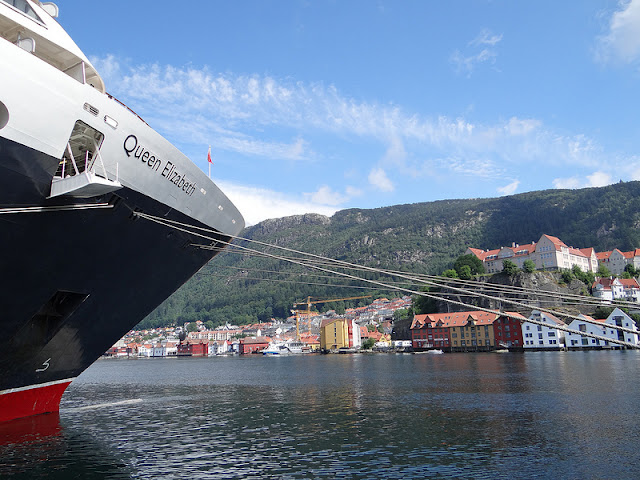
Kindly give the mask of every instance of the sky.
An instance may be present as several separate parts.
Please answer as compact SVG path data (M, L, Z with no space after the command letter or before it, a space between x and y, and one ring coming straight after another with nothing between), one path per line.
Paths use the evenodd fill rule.
M207 172L207 150L212 146L212 178L240 209L249 226L265 219L312 212L328 215L346 208L370 208L447 199L493 197L538 190L600 186L640 178L640 0L523 1L503 0L446 1L406 0L193 0L186 2L151 0L97 2L58 0L60 22L102 75L108 91L125 103Z

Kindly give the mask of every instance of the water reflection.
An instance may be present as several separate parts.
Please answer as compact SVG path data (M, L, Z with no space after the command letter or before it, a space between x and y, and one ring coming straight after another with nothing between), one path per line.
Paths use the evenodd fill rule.
M633 401L638 395L640 356L617 352L566 353L544 352L535 354L383 355L346 355L273 358L253 357L245 358L98 362L73 384L63 398L60 420L35 428L27 425L0 439L0 476L9 471L25 478L192 478L196 479L303 478L636 478L631 474L640 456L633 448L639 443L636 428L640 407ZM8 451L12 456L9 463L4 460Z
M111 453L110 447L104 447L83 432L63 428L58 414L46 414L37 416L0 423L0 478L25 479L41 478L52 479L68 479L72 478L93 479L111 478L109 479L130 478L129 470L124 463L120 462Z

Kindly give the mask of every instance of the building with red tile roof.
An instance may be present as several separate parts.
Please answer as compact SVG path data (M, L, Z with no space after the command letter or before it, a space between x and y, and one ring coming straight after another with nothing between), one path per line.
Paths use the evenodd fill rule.
M558 238L544 233L538 241L523 245L512 243L511 247L502 247L498 249L484 251L474 248L467 248L465 253L474 255L481 260L487 273L502 272L504 260L511 260L518 268L522 268L525 261L530 260L534 263L537 269L557 270L562 269L570 269L577 265L584 271L597 271L597 258L593 248L586 248L580 249L568 246Z
M614 300L619 299L635 302L640 302L640 285L635 278L627 279L612 277L598 277L593 283L591 287L593 297L601 299L605 303L610 303Z
M438 349L453 351L488 351L500 346L512 348L522 348L523 343L522 339L521 322L527 319L516 313L508 312L504 315L479 311L415 315L410 328L412 336L412 345L415 350Z
M627 265L632 265L636 270L640 269L640 249L635 249L630 251L624 252L618 249L614 249L613 251L601 252L597 254L598 263L607 267L610 272L615 275L620 275L624 272Z

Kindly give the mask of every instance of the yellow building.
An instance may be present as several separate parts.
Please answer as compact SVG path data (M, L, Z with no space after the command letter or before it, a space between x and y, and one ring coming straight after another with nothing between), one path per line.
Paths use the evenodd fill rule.
M498 315L481 312L462 312L462 315L457 315L451 320L449 328L450 330L451 346L454 351L460 349L465 350L469 349L488 350L495 347L495 340L493 324Z
M322 321L320 328L320 348L323 350L336 350L342 348L347 348L353 346L350 342L349 327L351 322L343 318L337 318L333 319L326 319Z

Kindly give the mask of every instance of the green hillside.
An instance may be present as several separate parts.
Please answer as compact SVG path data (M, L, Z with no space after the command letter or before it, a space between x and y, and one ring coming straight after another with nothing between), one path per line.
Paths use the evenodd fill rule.
M313 214L269 220L244 230L242 237L360 264L418 273L439 274L470 246L483 249L497 248L515 242L521 244L537 241L543 232L558 237L568 245L578 247L593 247L598 251L614 249L629 250L640 246L640 182L621 183L605 187L571 190L549 190L488 199L448 200L373 209L349 209L338 212L330 218ZM293 303L309 295L318 298L341 298L372 293L376 295L399 295L388 291L376 291L323 285L329 283L354 284L354 282L332 280L282 261L224 252L161 305L140 324L145 327L199 320L222 324L226 322L245 323L288 317ZM341 302L323 305L323 309L358 305ZM307 276L293 276L286 273L307 271Z

